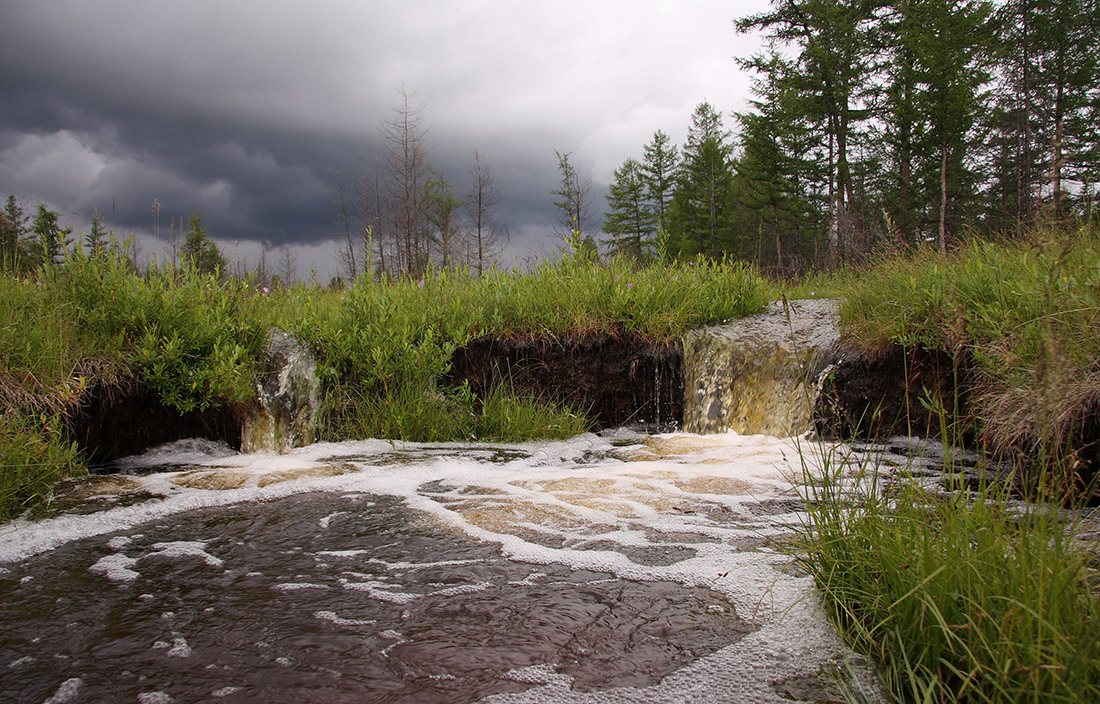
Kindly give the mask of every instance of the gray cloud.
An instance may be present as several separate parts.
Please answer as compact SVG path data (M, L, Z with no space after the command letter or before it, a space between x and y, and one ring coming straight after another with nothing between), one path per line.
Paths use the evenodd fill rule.
M117 228L145 236L152 230L152 200L162 203L162 221L202 211L212 233L223 242L301 243L318 272L327 273L325 248L316 244L332 234L331 168L354 180L379 150L380 124L390 117L402 83L423 107L433 161L462 192L473 148L491 165L503 193L501 218L512 233L514 254L553 248L556 216L549 191L559 183L554 149L572 152L574 163L591 177L598 194L622 159L640 155L642 144L660 127L681 142L695 104L706 98L725 111L743 109L748 83L731 58L755 51L756 39L736 36L731 20L764 7L763 0L735 8L720 2L574 1L536 4L487 0L457 3L440 0L405 3L315 1L297 2L192 0L186 3L69 0L45 3L4 3L0 21L0 192L44 201L84 227L95 208L110 212Z

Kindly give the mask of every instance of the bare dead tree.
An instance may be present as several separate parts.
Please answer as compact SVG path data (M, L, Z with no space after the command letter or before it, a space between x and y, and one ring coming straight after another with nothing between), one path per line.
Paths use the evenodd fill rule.
M397 259L396 267L413 276L421 276L428 266L428 230L424 213L426 185L430 175L426 142L426 129L423 124L423 109L413 101L415 97L402 86L398 89L400 102L393 109L393 117L382 126L387 191L392 207Z
M469 169L470 183L466 201L469 221L472 256L478 275L482 275L487 265L495 259L500 250L499 231L495 216L501 200L500 190L494 179L489 164L481 158L476 148L473 152L473 162Z
M359 184L358 203L361 217L364 257L371 259L376 274L381 276L390 271L393 259L392 244L394 240L388 190L383 181L384 165L373 159L368 165ZM369 265L365 261L364 268Z
M354 282L358 274L358 269L356 255L356 239L353 235L353 227L351 216L350 205L346 196L341 171L333 165L329 170L335 180L332 189L332 196L333 202L337 209L337 219L336 226L339 238L344 242L338 253L339 260L344 267L349 283Z
M280 249L279 272L281 278L285 286L291 286L296 282L297 274L297 256L290 244L289 239L284 239L284 242Z

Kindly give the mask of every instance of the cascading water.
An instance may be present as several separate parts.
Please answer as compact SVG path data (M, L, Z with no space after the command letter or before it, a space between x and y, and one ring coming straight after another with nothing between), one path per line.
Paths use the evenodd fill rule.
M718 433L731 429L743 434L758 433L783 437L797 435L810 429L814 403L817 393L816 383L828 354L839 341L837 302L829 300L799 300L771 304L765 313L728 324L688 331L683 341L685 399L684 430L697 433Z
M257 398L250 408L242 433L242 452L272 451L280 453L312 443L316 438L317 417L320 400L320 382L316 373L317 363L310 351L292 336L282 331L274 330L265 354L264 365L257 386Z

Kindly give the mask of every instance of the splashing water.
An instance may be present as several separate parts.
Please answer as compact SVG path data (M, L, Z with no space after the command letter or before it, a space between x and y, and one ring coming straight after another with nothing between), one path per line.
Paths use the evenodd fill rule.
M315 445L283 454L233 454L217 447L179 444L127 462L128 475L111 482L88 480L57 501L57 514L34 523L19 521L0 529L0 696L4 701L449 702L789 702L837 698L831 679L854 661L818 608L811 583L784 550L803 506L794 485L803 473L798 442L763 436L672 434L646 437L620 432L551 443L394 445L378 441Z

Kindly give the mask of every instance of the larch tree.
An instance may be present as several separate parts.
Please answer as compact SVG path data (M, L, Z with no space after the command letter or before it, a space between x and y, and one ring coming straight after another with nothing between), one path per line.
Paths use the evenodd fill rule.
M665 228L675 185L675 177L679 163L680 156L676 145L671 143L670 136L661 130L656 130L651 141L643 146L643 159L641 165L642 176L645 183L646 199L655 219L657 228Z
M592 240L588 230L590 211L589 195L591 187L590 181L580 175L570 160L571 153L555 151L562 184L550 192L559 198L553 204L559 209L560 223L563 229L561 234L568 239L576 235L583 239Z
M496 220L496 214L500 204L500 190L493 176L489 163L482 158L478 151L474 149L472 163L468 169L469 183L466 200L466 212L469 223L472 255L471 259L479 277L495 259L499 251L499 226Z
M657 226L657 217L647 196L647 180L642 164L633 158L629 158L615 170L606 198L609 209L605 214L604 232L609 236L607 242L613 254L625 256L639 262L644 260L652 246L652 238Z
M422 277L428 266L428 225L424 210L428 180L431 176L426 137L427 130L423 121L423 108L414 102L414 97L402 87L399 91L400 100L390 120L383 125L384 155L386 170L385 179L393 232L395 261L390 268L402 271L414 277Z
M204 274L225 274L227 261L214 241L210 238L207 230L202 221L205 215L200 214L194 214L189 217L188 226L180 252L182 261L191 266L196 272Z
M734 205L733 171L731 134L723 125L721 116L709 102L702 102L694 111L677 176L676 188L672 199L669 217L669 232L672 246L681 254L688 256L700 254L714 258L734 249L733 235L729 226Z
M430 226L429 236L440 252L440 265L444 268L449 268L455 265L457 255L461 253L460 239L462 235L459 218L459 212L463 206L463 201L456 196L454 186L446 181L442 173L432 170L431 177L425 184L424 203L424 214Z

